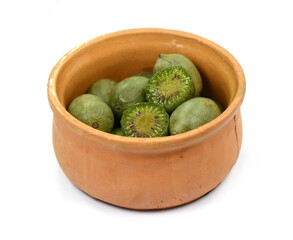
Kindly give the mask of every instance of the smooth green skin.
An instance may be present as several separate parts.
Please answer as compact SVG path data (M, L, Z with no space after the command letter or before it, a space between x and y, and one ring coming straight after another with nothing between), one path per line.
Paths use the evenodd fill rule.
M142 76L148 78L148 79L152 77L153 75L153 73L151 72L143 72L133 75L136 76Z
M153 137L158 137L167 136L168 134L169 120L169 116L163 107L157 104L153 103L146 102L142 102L134 105L130 107L126 110L124 112L121 121L121 127L126 136L131 137L144 137L148 138ZM145 128L148 132L147 136L142 136L134 132L131 127L133 119L141 113L145 114L142 119L148 119L149 115L150 117L153 121L153 117L156 116L158 117L157 122L158 120L156 127L152 129L147 128L146 129L144 125L139 127Z
M144 77L140 76L133 76L123 80L120 82L114 87L112 92L109 106L110 106L113 112L118 119L121 119L123 112L124 111L131 106L137 103L144 102L146 101L145 94L145 87L148 81L148 79Z
M145 92L146 92L146 98L148 102L156 103L164 107L167 112L171 113L181 104L191 98L194 92L194 88L191 75L181 66L172 66L163 69L155 73L149 80L147 84ZM159 93L160 86L159 82L165 79L169 82L177 74L181 76L184 81L184 85L182 82L179 90L182 95L175 97L173 96L171 100L163 99L161 97L158 93Z
M101 79L97 81L89 88L88 93L91 94L92 94L97 96L107 104L109 105L111 94L111 93L113 89L117 83L116 81L109 79Z
M68 108L68 112L73 116L82 122L92 127L105 132L111 132L114 124L114 116L109 106L105 103L98 97L94 95L90 94L83 94L74 99L70 104ZM93 127L96 126L98 122L98 127Z
M199 97L202 90L202 80L201 76L199 72L195 66L189 59L184 56L180 54L160 54L154 66L153 72L155 73L165 68L172 66L182 66L191 76L193 80L194 84L194 93L191 97Z
M122 136L126 136L122 129L120 128L117 128L113 129L111 133L117 135Z
M219 102L215 101L221 112L224 112L225 109Z
M170 117L170 121L169 128L170 135L174 135L186 132L197 128L211 121L221 114L221 111L218 106L216 102L208 98L201 97L197 97L189 100L180 105L179 107L174 110Z

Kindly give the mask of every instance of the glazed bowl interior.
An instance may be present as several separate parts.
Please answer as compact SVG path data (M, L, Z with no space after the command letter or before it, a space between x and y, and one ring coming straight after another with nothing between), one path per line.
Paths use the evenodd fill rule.
M221 103L226 109L233 100L236 94L238 86L237 76L231 70L231 65L223 56L223 54L208 46L205 42L190 40L180 36L166 33L164 34L141 32L142 33L129 34L118 36L111 38L104 38L108 41L90 41L82 46L75 50L75 54L67 56L67 60L59 71L59 75L56 82L57 89L57 96L62 105L66 108L71 101L79 95L85 93L92 83L101 78L108 78L120 81L125 78L140 72L152 71L157 58L160 53L179 53L187 57L196 65L202 76L204 91L202 95L210 97Z

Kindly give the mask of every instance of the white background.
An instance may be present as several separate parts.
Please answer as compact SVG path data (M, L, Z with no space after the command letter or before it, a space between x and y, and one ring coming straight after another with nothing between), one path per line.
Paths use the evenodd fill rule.
M293 173L292 108L293 84L293 18L291 1L227 1L202 1L151 1L64 1L60 0L44 1L0 1L0 81L0 122L1 151L0 160L0 239L190 239L293 239L292 225L293 219ZM52 113L47 100L46 86L49 73L57 61L67 52L77 45L96 36L119 30L144 27L155 27L187 31L207 38L223 46L237 58L244 70L247 81L247 90L242 109L244 132L243 146L237 163L223 183L215 190L201 199L184 206L168 210L143 212L123 209L95 200L81 192L70 183L61 170L54 155L51 137Z

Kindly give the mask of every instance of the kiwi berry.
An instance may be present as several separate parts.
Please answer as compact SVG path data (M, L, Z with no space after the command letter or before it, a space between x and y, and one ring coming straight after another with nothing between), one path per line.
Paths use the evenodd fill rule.
M107 104L109 104L110 98L110 97L112 90L117 83L116 81L109 79L101 79L92 84L88 91L89 94L92 94L97 96L103 101Z
M145 77L149 79L151 76L152 78L153 73L151 72L140 72L140 73L133 75L136 76L141 76Z
M146 98L148 102L156 103L163 106L168 113L170 113L178 106L185 101L191 98L191 93L194 89L193 83L190 74L181 66L171 66L160 71L154 74L149 80L146 87Z
M125 135L121 128L116 128L112 130L111 133L116 135L125 136Z
M169 131L171 135L173 135L189 131L197 128L209 122L221 114L221 111L216 102L211 99L203 97L198 97L189 100L180 105L175 111L171 114L170 119Z
M140 76L134 76L127 78L118 83L117 84L113 89L109 105L111 108L113 112L118 119L121 119L123 112L124 111L129 107L137 103L144 102L146 101L145 94L145 88L148 81L148 79L144 77Z
M114 122L114 117L112 112L109 106L105 103L98 97L94 95L90 94L84 94L75 98L70 104L68 108L68 112L73 116L82 122L96 129L106 132L111 132Z
M215 101L215 102L219 108L221 112L224 112L225 109L222 104L221 104L217 101Z
M153 69L154 73L155 73L165 68L172 66L182 66L191 76L193 80L194 86L194 95L191 97L198 97L200 94L202 90L202 79L200 74L196 67L189 59L184 56L180 54L160 54L155 64Z
M157 104L153 103L139 103L130 107L124 112L121 120L121 124L122 130L126 136L135 137L159 137L168 135L169 116L163 107Z

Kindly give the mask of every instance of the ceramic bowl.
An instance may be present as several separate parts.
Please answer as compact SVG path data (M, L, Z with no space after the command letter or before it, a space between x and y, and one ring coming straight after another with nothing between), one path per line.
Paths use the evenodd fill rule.
M242 69L237 61L230 53L220 46L204 38L190 33L173 30L159 29L133 29L107 34L85 42L68 53L57 63L50 75L48 83L48 99L54 115L53 122L53 143L56 156L61 167L72 183L90 196L114 205L132 209L162 209L178 206L192 201L201 197L220 184L236 162L240 150L242 138L242 126L240 108L245 92L245 79ZM159 53L177 53L185 55L197 66L203 78L204 96L208 96L220 102L226 109L219 117L199 128L179 135L155 138L133 138L119 136L99 131L84 124L73 117L67 112L66 107L75 97L86 92L90 85L98 79L103 78L110 78L118 81L140 72L151 71Z

